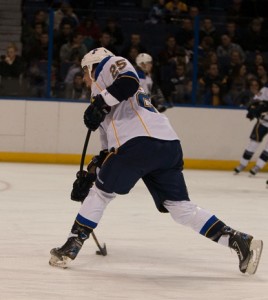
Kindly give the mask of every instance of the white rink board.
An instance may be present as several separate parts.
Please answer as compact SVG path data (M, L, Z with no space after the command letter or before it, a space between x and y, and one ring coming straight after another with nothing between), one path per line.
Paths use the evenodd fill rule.
M0 152L12 152L63 154L81 154L87 130L83 122L83 114L88 104L86 103L64 102L50 101L4 100L0 100ZM174 107L165 112L178 135L181 141L184 152L185 159L236 161L240 159L245 147L248 143L249 136L255 121L250 122L246 117L246 109L236 109L201 108L189 107ZM90 143L88 149L88 154L98 154L100 149L99 133L96 131L91 134ZM267 136L253 157L253 161L258 157L267 141Z
M253 276L245 276L238 271L238 259L235 252L210 241L190 230L173 222L169 215L158 213L149 194L140 181L129 195L118 197L109 205L95 233L100 242L106 241L108 256L104 257L94 255L97 248L92 238L86 242L79 255L68 270L54 268L48 265L49 253L51 248L62 245L65 241L80 204L69 200L70 191L78 166L61 165L23 164L0 163L1 239L0 248L0 300L71 300L76 299L109 300L114 299L145 300L268 300L268 257L266 247L268 243L268 189L264 186L268 175L260 174L255 178L249 178L246 172L236 176L224 171L200 171L188 170L184 172L190 195L193 201L214 213L229 225L239 230L245 231L264 241L264 249L258 272Z

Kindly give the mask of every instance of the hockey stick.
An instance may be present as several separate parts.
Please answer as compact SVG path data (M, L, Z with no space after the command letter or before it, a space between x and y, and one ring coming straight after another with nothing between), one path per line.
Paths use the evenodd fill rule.
M102 245L100 245L94 232L93 230L92 233L91 233L94 240L99 249L100 250L95 252L97 253L95 254L100 255L106 256L107 254L106 244L104 242L103 247L100 246Z
M80 163L80 171L82 174L83 170L83 169L85 158L88 145L90 136L91 136L91 130L88 130L84 144L83 150Z
M84 144L84 145L81 158L80 165L80 172L82 173L87 149L89 141L91 134L91 130L88 130ZM106 256L107 254L106 244L104 242L103 247L101 247L94 232L94 231L91 232L92 236L96 244L99 249L100 250L95 252L97 253L95 254L100 255Z

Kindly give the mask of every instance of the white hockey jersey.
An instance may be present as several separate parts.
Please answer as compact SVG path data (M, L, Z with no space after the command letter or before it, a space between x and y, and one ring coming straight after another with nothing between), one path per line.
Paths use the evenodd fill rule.
M253 100L260 101L268 101L268 89L267 87L263 87L258 94L254 96ZM260 117L259 121L263 126L268 127L268 112L264 113L263 112L261 119Z
M138 71L137 73L139 77L140 82L140 86L143 88L144 92L148 94L149 95L153 94L152 93L152 89L153 83L151 76L147 75L142 71Z
M96 81L94 81L91 88L92 96L99 94L101 94L108 105L111 106L111 110L99 127L101 139L102 149L109 149L113 147L117 148L132 138L143 136L151 137L163 140L178 140L178 136L172 127L168 119L165 115L158 112L152 105L148 96L141 87L138 90L133 96L124 101L120 102L111 95L106 89L108 87L115 81L117 77L123 74L123 76L132 76L135 74L138 81L138 76L134 68L128 60L119 56L114 56L105 61L96 75Z

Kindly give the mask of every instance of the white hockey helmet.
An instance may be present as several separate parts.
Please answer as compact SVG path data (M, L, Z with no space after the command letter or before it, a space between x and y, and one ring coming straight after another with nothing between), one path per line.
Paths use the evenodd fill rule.
M82 68L87 67L89 72L90 78L93 67L93 65L96 64L100 63L104 58L110 56L114 56L114 54L105 48L103 47L99 47L101 48L96 48L92 50L84 56L81 62L81 66Z
M144 64L148 63L152 63L153 59L152 58L149 54L145 53L140 53L136 58L136 64L140 67L142 67L143 62Z

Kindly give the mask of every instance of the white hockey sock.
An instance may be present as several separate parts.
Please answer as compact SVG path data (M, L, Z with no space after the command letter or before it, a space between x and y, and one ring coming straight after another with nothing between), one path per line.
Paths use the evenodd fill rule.
M92 228L95 228L99 222L101 218L106 207L111 200L115 198L116 194L114 193L107 193L103 191L102 191L95 186L93 186L90 191L88 195L84 201L79 211L78 216L78 217L83 220L81 221L87 223L81 225L86 225Z
M174 220L176 222L189 227L196 231L200 233L200 232L204 225L213 215L209 212L199 207L195 204L190 201L172 201L166 200L164 203L165 208L170 212L171 216Z

